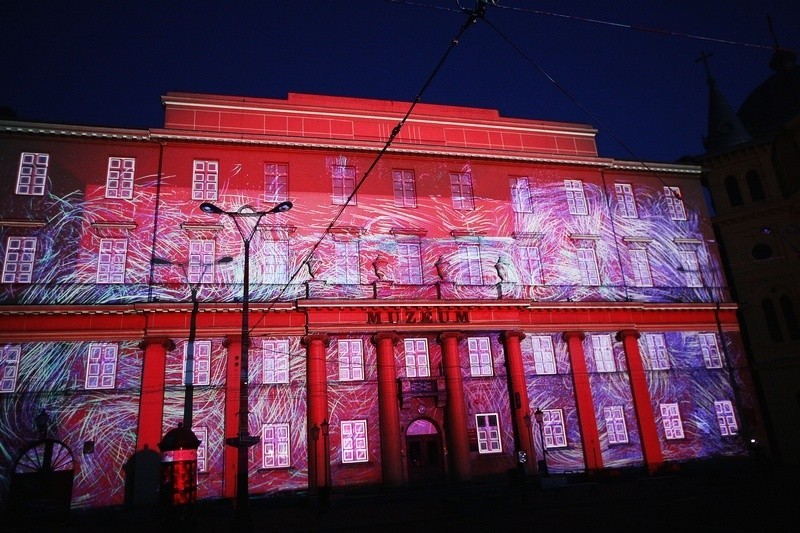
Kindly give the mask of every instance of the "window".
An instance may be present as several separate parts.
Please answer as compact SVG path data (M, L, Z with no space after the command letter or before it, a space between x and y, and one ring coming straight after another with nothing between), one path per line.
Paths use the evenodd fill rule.
M364 379L364 366L363 345L361 339L340 339L337 343L339 370L339 381L359 381Z
M265 260L264 268L263 272L264 276L264 282L275 284L283 284L287 282L289 277L289 243L285 240L266 240L263 244L263 256Z
M354 240L352 241L337 241L334 245L334 252L337 259L336 268L337 269L335 278L338 283L345 284L358 284L360 279L359 270L359 257L358 242Z
M198 473L203 473L208 471L208 428L204 426L191 428L200 442L197 451L197 465L196 469Z
M192 200L216 200L218 192L219 161L195 160L194 163L192 189Z
M33 270L33 266L37 244L37 237L8 237L2 275L3 283L31 283Z
M529 181L527 177L514 177L510 178L512 207L515 213L533 213L533 206L532 193L530 187Z
M542 410L542 428L544 432L545 449L567 447L566 435L563 417L563 413L561 409L550 409L546 410Z
M724 182L729 201L731 207L734 207L743 205L743 198L740 190L738 181L736 177L732 175L726 177Z
M402 283L419 285L422 284L421 247L419 243L413 242L397 242L397 267L400 280Z
M790 338L794 340L800 338L800 325L797 318L791 298L785 294L779 297L779 302L783 315L785 324Z
M463 267L462 270L462 283L466 285L479 285L483 283L481 263L480 249L479 245L471 244L466 245L461 245L460 249Z
M502 452L502 448L500 436L498 416L496 413L491 413L487 414L476 414L476 422L478 445L479 454L498 453Z
M211 340L195 340L192 361L192 367L189 367L188 354L189 343L187 342L184 348L183 362L182 383L188 384L190 379L193 385L208 385L210 381Z
M450 173L451 194L453 206L456 210L471 210L475 209L472 177L471 173L467 172L461 173Z
M350 196L354 193L355 187L355 167L343 165L334 165L332 168L332 191L333 189L332 200L333 204L338 205L346 205ZM354 196L350 203L356 204L356 200Z
M7 393L14 392L16 388L21 352L21 346L5 345L0 348L0 393Z
M722 359L718 347L716 334L712 333L701 333L699 336L699 341L705 367L710 369L717 368L722 368Z
M621 444L628 443L628 436L625 421L623 406L604 407L604 416L606 427L606 431L609 444Z
M667 404L660 404L660 408L662 419L662 423L665 433L666 439L671 440L683 439L685 437L680 414L678 403L669 403Z
M342 463L351 463L368 462L367 424L366 420L353 420L349 421L341 421L341 431Z
M600 285L600 280L595 251L593 248L579 248L577 251L578 264L581 275L581 281L583 285L592 286L596 286Z
M671 187L665 186L664 191L669 215L672 220L686 220L686 214L681 192L679 187Z
M193 284L200 283L213 283L214 277L215 249L215 241L208 239L202 240L191 240L189 252L188 279L189 283Z
M427 339L404 339L404 345L405 359L406 377L410 378L425 377L430 377L430 371L428 345Z
M611 339L610 335L602 334L604 335L593 335L591 336L593 348L593 353L596 366L598 372L615 372L616 368Z
M288 200L288 164L280 163L265 163L264 168L265 201L268 203L279 203Z
M289 383L289 340L269 340L265 339L262 343L263 369L263 384L270 384Z
M135 158L109 157L106 186L105 198L116 198L131 199L133 196L133 192L135 169Z
M520 260L527 279L526 280L529 285L543 285L543 275L539 246L522 246L518 248Z
M469 356L471 377L493 376L493 370L491 348L490 339L487 337L469 337L467 340Z
M23 195L32 195L43 196L47 177L49 158L49 154L41 153L31 153L23 152L21 155L16 187L16 194Z
M569 213L573 215L588 215L588 204L584 193L583 182L578 180L565 180L564 182Z
M752 201L760 201L766 199L765 191L764 191L760 177L757 171L753 170L749 170L746 174L745 178L747 183L750 195Z
M393 175L394 205L397 207L416 207L417 203L416 199L415 180L414 172L411 170L393 170Z
M126 267L127 239L101 239L99 249L96 280L98 284L113 284L124 283Z
M679 255L681 263L681 267L684 272L685 283L687 287L702 287L703 285L698 258L695 250L680 250Z
M733 436L738 434L738 428L731 401L725 400L714 402L717 419L720 431L722 436Z
M551 374L556 374L556 366L552 338L549 336L532 336L531 339L536 374L540 375Z
M289 423L277 423L275 424L264 424L262 427L262 468L285 468L290 466Z
M634 281L635 286L642 287L651 287L653 284L647 249L630 249L630 255Z
M761 305L762 310L770 337L773 342L782 342L784 339L783 333L779 323L777 314L773 303L771 299L767 298L762 300Z
M618 183L615 186L616 197L620 212L620 215L624 218L638 218L638 216L632 184Z
M663 333L650 333L644 335L645 342L647 347L647 351L650 361L650 370L668 370L670 367L668 352L666 347L665 336Z
M85 380L85 389L113 389L115 385L115 381L118 351L118 346L115 344L91 344L88 351Z

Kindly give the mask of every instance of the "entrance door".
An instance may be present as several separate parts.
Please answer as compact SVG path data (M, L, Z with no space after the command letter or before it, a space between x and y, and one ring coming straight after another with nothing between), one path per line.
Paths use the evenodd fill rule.
M409 485L418 486L441 483L444 478L444 463L442 451L441 437L436 426L430 421L426 419L418 419L409 425L406 435L406 445L408 465L408 475Z

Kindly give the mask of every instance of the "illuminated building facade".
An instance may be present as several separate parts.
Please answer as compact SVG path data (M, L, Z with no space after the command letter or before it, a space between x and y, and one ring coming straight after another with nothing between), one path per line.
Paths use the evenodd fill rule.
M250 280L249 432L261 438L249 453L249 481L252 494L370 484L392 486L467 481L505 474L525 451L525 470L601 472L610 468L641 467L654 472L669 464L710 457L747 455L746 437L762 432L736 317L726 287L696 165L624 162L597 156L594 129L584 125L506 118L492 110L419 104L381 158L388 137L409 107L407 103L292 94L286 99L255 99L176 93L164 96L165 128L138 130L0 122L1 207L0 364L0 464L5 492L14 473L38 468L34 443L43 431L63 446L59 468L74 472L72 506L116 505L143 492L145 459L152 456L164 434L182 421L186 351L192 313L191 285L198 286L192 428L201 441L197 464L199 498L233 497L237 449L224 445L237 431L243 267L242 242L232 220L199 210L203 201L233 212L247 205L261 211L288 199L295 208L263 218L252 244ZM44 411L47 428L33 422Z

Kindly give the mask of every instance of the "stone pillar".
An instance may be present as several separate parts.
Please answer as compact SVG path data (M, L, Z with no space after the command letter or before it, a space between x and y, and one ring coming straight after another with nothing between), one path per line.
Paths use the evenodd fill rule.
M504 345L505 356L509 385L509 392L511 403L516 449L524 451L528 454L528 461L525 465L526 473L534 473L535 455L532 443L531 428L531 416L520 343L525 338L525 334L519 331L506 331L501 333L500 338Z
M242 351L241 335L226 336L222 345L227 348L224 417L224 439L235 437L239 432L239 416L241 377L240 370ZM238 451L236 447L225 445L223 449L223 493L224 497L234 498L236 494L236 473L238 466Z
M382 474L384 485L394 487L401 486L404 481L402 462L402 452L398 395L397 376L394 352L394 346L401 340L396 333L378 333L373 336L372 341L377 347L378 400L379 402Z
M602 452L600 448L596 418L586 362L582 342L585 337L584 333L576 331L568 331L562 335L568 345L568 350L570 357L577 409L581 434L585 465L588 471L595 471L603 468Z
M171 339L164 337L157 337L144 339L138 346L144 351L141 390L138 420L137 442L136 451L141 451L147 449L159 453L158 443L162 440L165 384L166 353L175 349L175 344Z
M462 333L452 332L444 332L439 335L439 341L442 345L444 373L447 392L447 403L445 417L447 434L448 452L454 481L467 481L471 479L470 457L467 426L467 416L464 397L462 373L458 351L458 342L464 337Z
M327 487L329 451L326 447L327 440L320 431L316 440L311 438L311 430L315 427L321 429L324 422L328 423L326 349L330 342L330 338L324 334L312 334L304 337L301 342L306 346L307 354L307 427L309 431L308 453L309 483L309 492L316 493L321 487Z

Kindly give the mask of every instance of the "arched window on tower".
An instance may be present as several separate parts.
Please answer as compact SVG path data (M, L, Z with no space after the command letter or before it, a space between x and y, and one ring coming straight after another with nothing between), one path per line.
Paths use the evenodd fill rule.
M750 169L746 175L746 180L752 202L765 200L766 196L763 187L759 174L756 170Z
M783 315L789 338L795 340L800 339L800 325L797 318L791 298L785 294L780 297L779 302Z
M770 337L773 342L781 342L784 340L780 325L778 321L778 317L771 299L765 298L761 304L762 310Z
M740 190L738 181L736 177L732 175L730 175L725 178L725 186L729 201L729 202L732 207L739 206L743 205L743 198Z

